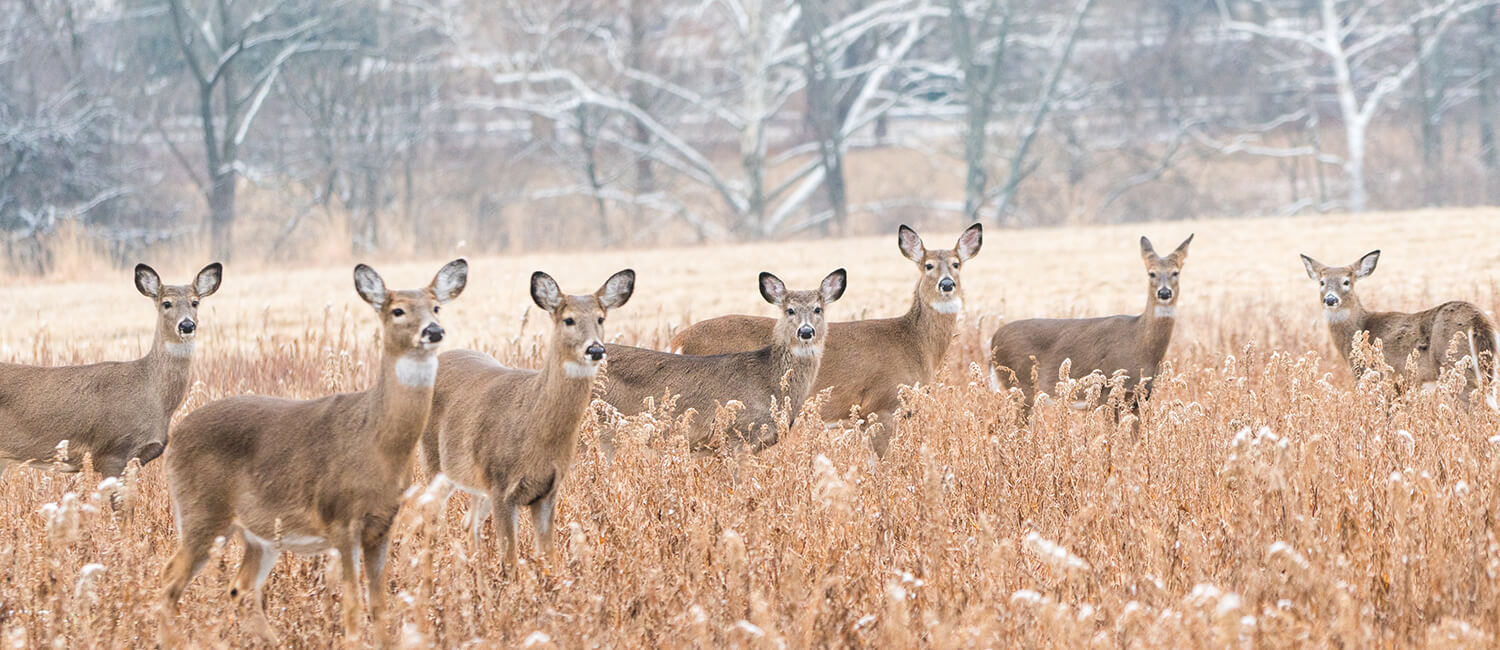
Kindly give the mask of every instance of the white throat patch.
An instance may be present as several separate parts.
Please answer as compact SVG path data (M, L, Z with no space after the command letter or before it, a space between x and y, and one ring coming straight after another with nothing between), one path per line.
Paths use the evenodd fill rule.
M1159 318L1175 318L1175 306L1167 305L1159 305L1155 307L1155 316Z
M957 296L952 298L938 300L931 303L931 307L940 314L956 314L962 311L963 305L963 300Z
M408 353L396 361L395 368L397 380L403 385L411 387L430 387L434 385L438 367L437 355Z
M806 345L798 344L793 346L792 351L795 356L804 358L817 356L822 350L822 346Z
M169 342L164 345L166 353L172 357L183 358L191 357L195 349L195 342L179 342L175 343Z
M597 363L585 363L573 361L567 361L563 364L566 377L571 378L591 378L596 376L599 366Z
M1324 313L1325 320L1330 323L1341 323L1345 321L1349 318L1349 314L1346 310L1340 309L1331 309L1325 308Z

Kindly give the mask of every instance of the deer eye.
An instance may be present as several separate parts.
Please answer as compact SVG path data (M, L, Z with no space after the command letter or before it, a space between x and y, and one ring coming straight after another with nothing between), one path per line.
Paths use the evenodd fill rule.
M192 300L190 304L193 308L197 308L199 305L199 301L197 300Z
M814 309L814 313L817 314L822 314L824 310L820 307L815 307Z
M597 318L597 323L601 325L603 324L605 320L604 317L601 316Z
M164 301L162 304L163 309L171 309L173 305L174 304L170 301Z
M1175 279L1179 276L1179 272L1175 271L1171 273L1171 277Z
M1152 279L1158 278L1157 277L1157 273L1153 271L1149 272L1148 273L1148 277Z
M952 268L957 269L959 268L960 264L959 262L953 262L952 264Z
M571 318L564 318L564 324L567 326L574 326L576 323L575 319Z
M405 310L401 308L394 308L391 313L395 317L401 317L405 315Z
M786 314L790 316L795 315L795 309L789 308L786 310Z
M1348 279L1344 279L1342 283L1344 287L1347 287L1351 285L1351 281Z
M434 314L439 313L440 311L440 306L434 305L433 310Z
M936 267L931 263L926 263L925 266L926 270L932 270Z

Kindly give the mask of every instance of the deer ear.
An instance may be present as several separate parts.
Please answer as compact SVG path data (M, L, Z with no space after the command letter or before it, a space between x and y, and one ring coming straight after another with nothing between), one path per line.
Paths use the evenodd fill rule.
M382 278L374 269L364 264L358 264L354 270L354 281L356 290L362 299L378 310L384 309L387 298L387 292Z
M1179 265L1185 261L1188 253L1188 248L1193 239L1194 234L1190 234L1168 257L1173 259Z
M466 286L468 267L466 259L460 258L450 262L439 270L428 287L440 303L446 303L457 297L463 291Z
M903 224L898 228L898 246L903 255L912 261L920 263L925 254L925 249L922 241L916 232L909 227Z
M785 284L778 278L774 275L768 272L762 272L759 276L759 286L762 297L769 303L776 305L780 305L786 297L787 291Z
M978 254L982 244L982 227L981 223L975 223L961 234L955 247L955 252L961 261L967 261Z
M612 310L626 304L633 294L635 278L635 273L631 268L616 273L607 280L595 294L595 295L606 310Z
M563 299L561 291L555 280L549 275L541 271L535 271L531 277L530 292L534 303L545 311L552 312L562 305Z
M1377 249L1367 254L1361 258L1357 264L1357 268L1355 272L1355 278L1362 279L1372 274L1376 268L1381 251Z
M145 263L140 263L135 267L134 274L135 286L141 294L153 300L159 298L161 289L161 281L156 271Z
M1308 276L1313 280L1320 280L1319 276L1321 272L1326 266L1309 257L1304 254L1299 254Z
M196 277L193 286L198 297L206 297L211 295L219 289L222 279L222 263L215 262L203 268Z
M1148 262L1158 258L1160 258L1155 251L1153 246L1148 238L1143 235L1140 240L1141 253L1141 257Z
M820 285L820 295L822 300L825 304L834 302L840 299L846 289L847 275L845 269L839 268L831 273L823 279Z

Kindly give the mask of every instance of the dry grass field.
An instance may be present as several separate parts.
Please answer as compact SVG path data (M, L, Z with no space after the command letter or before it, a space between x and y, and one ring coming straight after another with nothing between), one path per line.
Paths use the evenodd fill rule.
M966 309L941 382L909 393L913 422L878 461L858 431L823 428L805 417L773 447L754 457L694 457L661 418L638 417L621 426L613 459L599 451L600 418L591 418L577 464L559 498L559 562L528 561L504 576L492 532L476 552L459 522L468 499L443 502L416 486L396 526L388 579L391 607L380 624L400 646L1061 647L1493 647L1500 639L1500 416L1459 407L1451 389L1398 397L1386 380L1352 377L1329 343L1316 293L1295 254L1345 265L1372 248L1384 249L1379 270L1358 289L1371 309L1414 309L1450 299L1468 299L1491 311L1500 299L1500 211L1438 212L989 232L984 249L963 271ZM831 318L895 315L906 309L917 273L899 254L893 234L872 239L473 259L468 290L442 313L450 347L477 347L513 365L534 366L545 326L526 297L526 277L537 268L555 275L567 292L588 291L627 265L639 271L635 297L607 325L611 338L657 347L688 321L730 312L767 313L754 288L757 271L771 271L806 289L834 267L849 269L849 290ZM0 479L0 641L7 647L145 647L155 643L158 575L176 540L160 462L125 481L123 517L112 514L98 476L13 468ZM1166 372L1138 427L1117 424L1106 412L1040 407L1026 428L1012 426L1015 405L986 390L974 366L1000 319L1139 312L1147 289L1136 240L1146 233L1165 251L1192 230L1197 235L1182 276L1178 327ZM367 386L376 321L355 295L347 266L240 274L228 266L222 291L204 301L194 386L181 413L223 396L247 392L308 397ZM150 345L151 309L123 270L82 282L29 280L0 287L0 360L57 365L134 357ZM268 583L271 620L293 648L337 644L341 608L336 561L286 555ZM176 623L191 642L207 648L253 644L226 594L241 551L230 539L191 585ZM394 287L425 284L439 260L389 264L372 261ZM184 282L206 259L151 261L170 283ZM955 227L923 234L929 247L952 245ZM522 558L531 557L530 522L521 527Z

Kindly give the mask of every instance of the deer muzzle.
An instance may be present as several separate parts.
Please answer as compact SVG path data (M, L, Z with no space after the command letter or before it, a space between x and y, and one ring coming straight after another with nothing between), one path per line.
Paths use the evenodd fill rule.
M427 345L433 345L439 343L443 340L445 333L444 329L436 323L430 323L421 331L419 339L422 344Z
M1326 307L1333 308L1338 306L1341 302L1338 296L1334 292L1330 292L1325 295L1323 301Z
M589 360L597 363L603 360L606 355L606 350L600 343L594 342L585 349L585 354Z

